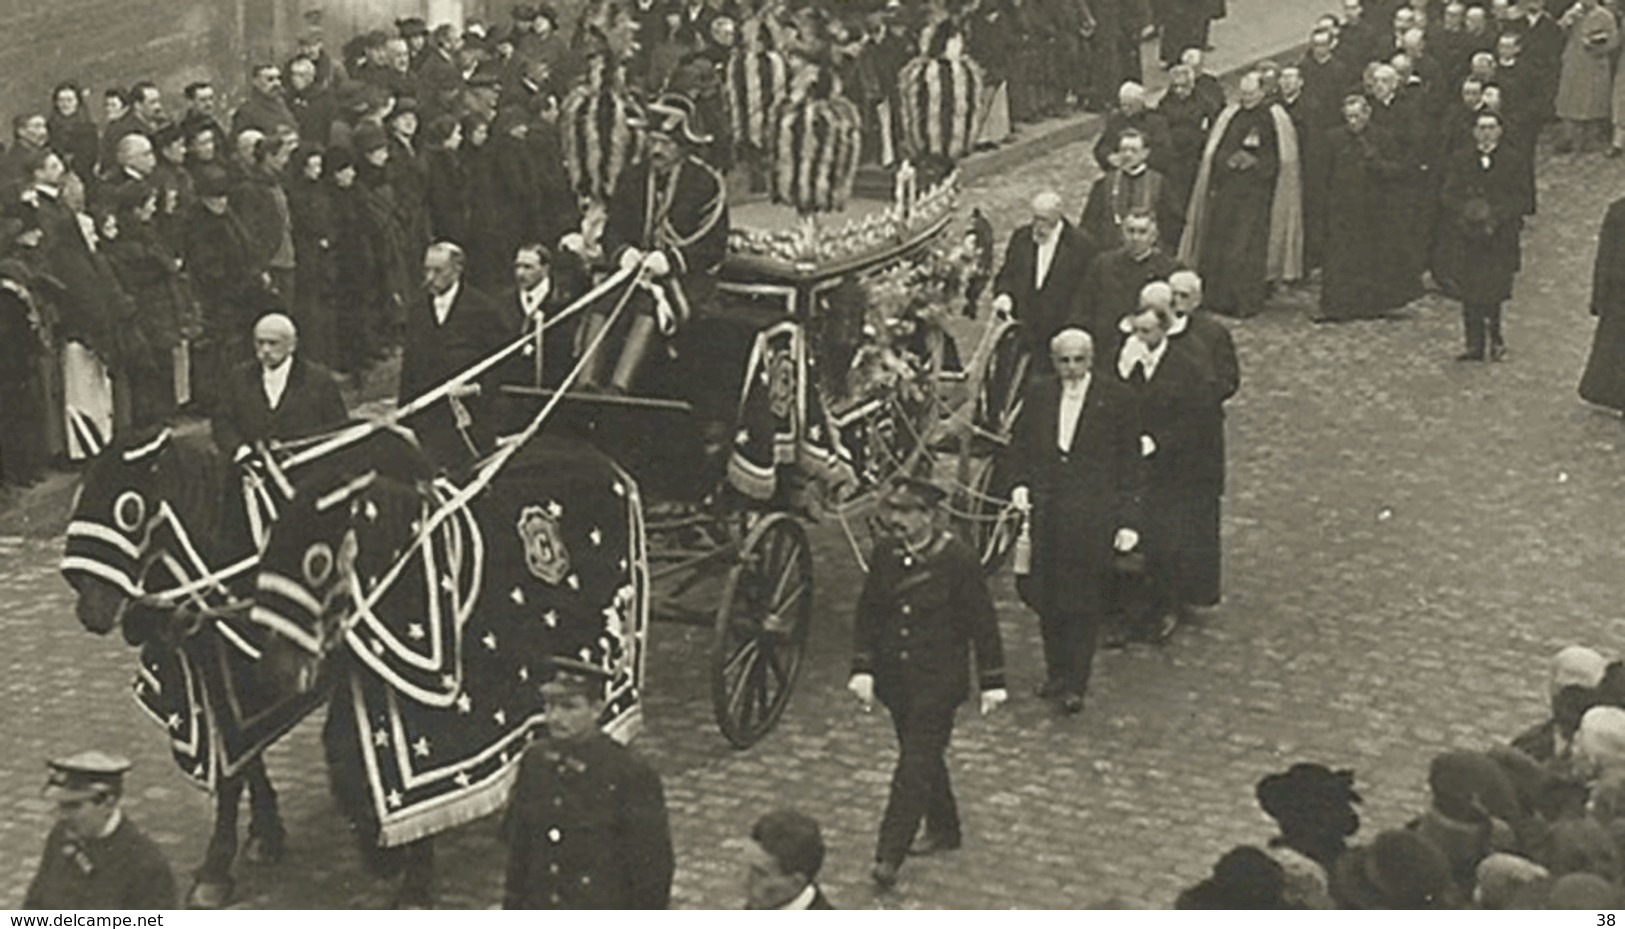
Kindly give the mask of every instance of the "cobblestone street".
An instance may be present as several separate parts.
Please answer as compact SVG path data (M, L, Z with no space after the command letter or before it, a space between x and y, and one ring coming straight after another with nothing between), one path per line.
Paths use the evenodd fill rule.
M1430 295L1401 320L1313 326L1306 292L1278 296L1261 317L1230 324L1242 359L1242 390L1229 407L1230 482L1224 512L1225 604L1205 625L1182 630L1170 645L1101 653L1086 713L1062 719L1030 695L1041 669L1036 624L1003 575L994 586L1011 669L1012 703L991 718L962 715L950 761L967 833L963 851L906 865L896 892L877 896L866 874L895 751L888 720L856 711L844 690L851 607L861 579L837 524L816 526L818 610L813 649L793 701L777 730L749 752L730 750L711 719L703 633L663 624L653 627L646 732L635 744L663 773L677 847L676 905L731 908L743 902L737 844L757 814L790 803L821 820L830 851L822 884L839 907L1081 907L1107 900L1164 908L1233 844L1264 841L1272 831L1251 793L1258 777L1304 758L1356 769L1365 804L1359 841L1418 812L1432 753L1507 739L1545 713L1546 659L1557 647L1578 641L1615 655L1625 650L1625 551L1617 539L1625 518L1624 422L1581 405L1574 391L1593 328L1587 309L1595 233L1608 201L1625 189L1625 162L1542 150L1539 215L1524 235L1524 268L1507 311L1508 363L1453 364L1461 339L1457 306ZM53 814L40 795L44 757L95 745L134 757L127 807L184 873L200 860L211 819L210 800L183 783L161 737L128 696L135 656L116 635L100 640L81 630L56 565L61 539L0 538L0 628L6 637L0 745L0 907L19 904ZM279 908L384 906L390 887L366 874L329 798L316 720L308 721L267 755L290 835L288 859L277 866L239 865L238 906ZM1055 186L1076 215L1094 171L1087 144L1075 144L972 187L964 199L994 220L1001 244L1037 188ZM445 905L486 908L499 902L504 857L493 818L453 831L436 854ZM1322 5L1295 3L1289 37ZM1235 11L1277 2L1231 0Z

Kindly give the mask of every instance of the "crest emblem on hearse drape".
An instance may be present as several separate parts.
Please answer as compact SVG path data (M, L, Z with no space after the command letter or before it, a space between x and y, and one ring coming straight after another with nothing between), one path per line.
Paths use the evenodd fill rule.
M531 574L550 585L558 585L570 571L571 564L569 552L563 540L559 518L546 508L532 505L522 509L516 528L524 547L526 564Z

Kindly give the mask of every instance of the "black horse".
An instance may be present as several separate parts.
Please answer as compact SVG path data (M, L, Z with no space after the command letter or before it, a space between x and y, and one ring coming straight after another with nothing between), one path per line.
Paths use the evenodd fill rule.
M140 668L135 687L139 703L168 731L177 765L196 783L215 794L215 819L211 839L186 900L190 906L214 908L229 902L234 885L232 870L238 850L238 810L245 785L251 796L247 859L271 864L283 857L286 835L261 753L324 701L321 688L288 686L289 674L272 666L282 655L275 637L248 619L260 541L289 499L283 472L260 461L238 468L223 461L206 435L178 436L168 429L140 431L110 447L88 466L73 510L60 568L77 595L76 612L84 628L101 635L119 627L127 641L140 649ZM382 439L363 435L357 442L336 448L324 463L338 468Z
M637 723L647 579L641 508L635 483L602 454L581 443L542 436L512 450L462 484L422 478L428 460L408 441L379 443L369 455L338 466L316 465L291 479L293 500L273 527L260 560L252 619L277 637L275 666L290 675L290 686L331 687L333 695L323 741L335 795L369 857L385 874L400 869L396 906L434 905L433 835L501 809L525 746L545 719L540 691L548 656L563 654L598 663L615 675L606 690L606 729L628 735Z
M177 437L165 429L143 432L111 446L88 466L73 510L60 569L77 594L76 614L86 629L102 636L119 627L128 643L141 649L142 672L135 685L141 704L167 727L177 762L195 782L215 793L216 813L211 841L187 898L190 905L212 907L227 903L232 889L231 868L237 852L237 811L245 784L252 797L247 857L273 863L284 854L285 832L260 752L308 712L308 698L289 703L255 662L256 638L246 627L246 611L233 609L240 598L252 592L250 506L263 519L272 503L245 498L207 438ZM149 597L159 590L180 591L173 599ZM231 695L244 713L233 714ZM243 564L234 574L220 570Z

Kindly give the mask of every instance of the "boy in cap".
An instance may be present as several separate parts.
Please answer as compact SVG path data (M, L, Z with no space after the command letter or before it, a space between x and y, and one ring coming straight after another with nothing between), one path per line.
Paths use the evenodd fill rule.
M882 890L893 887L905 854L927 855L960 847L962 834L944 755L950 741L957 709L970 693L969 656L975 650L982 713L989 713L1007 700L998 620L977 557L965 544L936 524L937 509L946 492L927 481L905 476L892 480L881 502L879 519L888 536L876 545L854 619L854 651L849 689L867 711L877 698L890 711L901 749L880 829L872 877ZM918 842L914 838L923 821L926 830Z
M46 762L50 772L43 796L57 804L57 823L49 834L39 868L25 895L25 909L172 909L177 906L175 878L159 849L120 809L124 775L132 765L127 759L93 750Z
M675 862L660 777L651 767L598 729L609 675L603 668L564 657L552 659L552 678L542 685L547 725L546 735L530 746L522 759L504 823L504 836L509 848L504 909L662 909L668 907Z

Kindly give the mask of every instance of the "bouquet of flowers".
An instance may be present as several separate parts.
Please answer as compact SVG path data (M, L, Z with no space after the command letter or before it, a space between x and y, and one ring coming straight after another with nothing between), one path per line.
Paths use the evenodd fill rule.
M924 400L930 388L929 379L939 365L948 337L944 324L961 310L978 265L976 251L965 237L943 236L911 261L903 262L858 281L856 287L840 292L859 302L863 311L862 339L849 364L840 401L857 402L892 394L911 406Z

